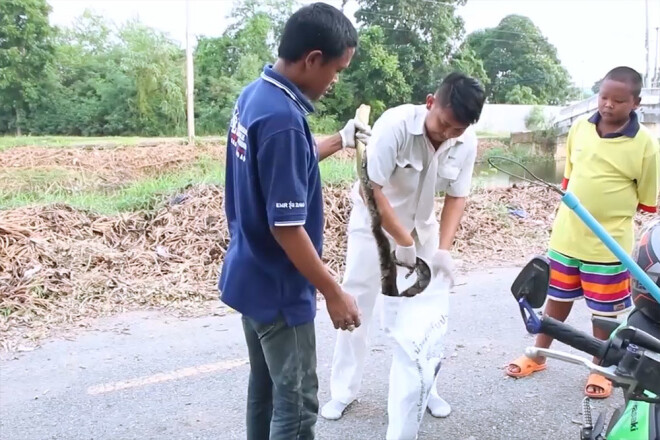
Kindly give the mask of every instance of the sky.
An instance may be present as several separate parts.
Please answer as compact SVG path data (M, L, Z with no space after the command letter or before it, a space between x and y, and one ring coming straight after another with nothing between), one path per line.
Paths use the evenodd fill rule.
M479 29L496 26L502 18L510 14L519 14L529 17L556 48L561 61L578 87L588 89L611 68L620 65L627 65L636 69L644 76L646 67L645 32L646 27L645 0L468 0L466 5L457 11L463 17L467 34ZM47 0L53 9L50 23L60 26L70 25L86 9L92 10L117 24L136 17L145 24L168 33L171 38L184 44L186 35L186 0ZM190 0L191 31L195 35L216 36L222 34L229 21L228 17L231 11L232 0ZM660 27L660 0L648 0L650 69L652 73L659 49L656 45L656 27ZM352 18L357 6L354 0L347 5L345 13ZM341 0L329 0L326 2L339 7ZM433 0L424 0L433 8ZM309 3L313 0L302 0L301 3Z

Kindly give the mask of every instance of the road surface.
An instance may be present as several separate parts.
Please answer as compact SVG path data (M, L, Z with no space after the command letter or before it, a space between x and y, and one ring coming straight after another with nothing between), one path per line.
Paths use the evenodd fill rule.
M239 315L233 313L180 320L158 312L135 312L97 321L93 330L80 331L72 338L51 339L32 352L4 354L0 362L0 438L4 440L201 439L228 440L245 438L244 411L248 366ZM508 361L519 355L534 340L524 330L517 307L508 289L519 269L511 268L471 273L452 295L445 363L441 372L441 394L452 405L453 413L447 419L434 419L428 414L422 422L419 440L546 439L577 438L583 387L588 373L578 366L551 361L547 370L529 378L517 380L506 377L503 370ZM383 439L386 431L386 396L390 356L389 341L378 331L373 340L360 399L340 421L331 422L318 418L317 439ZM318 367L321 405L329 399L328 382L335 335L323 303L319 303L317 326ZM586 331L591 325L584 304L579 304L568 322ZM618 389L614 396L596 407L611 409L622 400Z

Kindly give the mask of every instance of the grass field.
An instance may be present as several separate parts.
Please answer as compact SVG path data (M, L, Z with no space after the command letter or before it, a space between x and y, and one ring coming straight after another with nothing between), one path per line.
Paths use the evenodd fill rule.
M61 203L102 214L111 214L151 209L162 199L190 185L224 183L224 148L221 143L204 140L199 146L191 147L177 141L149 140L142 138L119 138L109 141L104 139L99 143L90 140L85 144L77 138L58 138L59 143L41 146L24 140L26 147L19 147L20 142L13 138L3 138L4 149L0 149L0 162L4 164L0 171L0 209L12 209L30 205ZM320 163L322 179L325 184L340 185L354 180L356 175L354 162L345 158L330 158ZM114 148L86 149L77 145L111 145L111 141L118 143ZM49 138L39 138L40 142L47 142Z

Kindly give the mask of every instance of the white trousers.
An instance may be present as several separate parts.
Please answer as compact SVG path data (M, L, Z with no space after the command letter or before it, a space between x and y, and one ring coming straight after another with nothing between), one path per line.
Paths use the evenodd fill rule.
M332 399L348 404L357 398L360 389L365 360L368 350L369 333L373 328L376 306L381 292L380 270L377 247L370 228L365 227L364 216L366 212L364 205L355 204L349 221L346 265L343 282L343 289L355 297L361 314L361 326L351 332L338 330L332 365L330 388ZM388 425L387 440L414 440L421 422L420 409L425 410L429 391L434 384L439 366L439 358L432 360L422 360L411 357L410 348L397 343L393 355L390 371L388 398ZM417 255L430 262L438 247L438 231L435 235L423 245L416 241ZM405 321L410 322L415 320L415 316L406 318L399 315L397 322ZM414 298L405 298L409 305L416 298L425 295L426 291ZM399 314L404 313L410 307L401 307ZM427 379L420 381L420 374ZM414 419L417 423L409 423Z

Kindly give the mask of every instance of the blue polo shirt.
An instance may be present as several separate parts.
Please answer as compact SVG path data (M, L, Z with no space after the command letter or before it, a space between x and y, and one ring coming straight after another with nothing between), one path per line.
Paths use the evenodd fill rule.
M221 300L242 314L262 323L271 323L282 313L288 325L293 326L313 321L316 310L316 289L294 266L271 233L271 228L303 225L320 257L322 251L323 229L323 205L317 148L305 117L315 109L296 86L269 66L265 66L260 78L248 85L241 93L235 105L228 135L226 164L225 207L230 239L218 285Z

